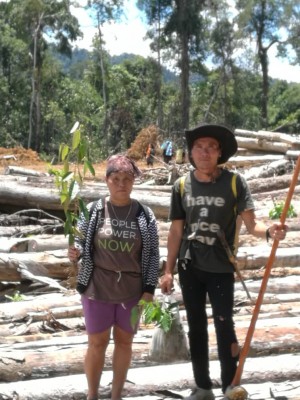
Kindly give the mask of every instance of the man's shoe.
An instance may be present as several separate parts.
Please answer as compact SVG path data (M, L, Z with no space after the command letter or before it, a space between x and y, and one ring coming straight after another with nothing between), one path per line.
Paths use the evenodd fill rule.
M248 392L241 386L231 387L229 386L226 390L224 400L247 400L248 398Z
M192 392L190 396L186 397L185 396L185 400L214 400L215 398L215 397L212 390L208 390L200 388L197 388Z

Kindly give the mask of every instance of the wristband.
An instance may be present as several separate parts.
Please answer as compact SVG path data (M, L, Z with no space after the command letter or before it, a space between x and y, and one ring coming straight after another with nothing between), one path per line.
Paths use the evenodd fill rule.
M270 238L271 240L270 229L269 227L266 231L266 240L268 243Z

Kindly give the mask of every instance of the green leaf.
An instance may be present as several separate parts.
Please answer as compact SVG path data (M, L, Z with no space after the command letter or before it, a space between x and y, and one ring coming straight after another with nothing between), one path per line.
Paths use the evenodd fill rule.
M89 212L84 201L83 202L82 198L79 198L78 200L79 204L79 208L80 212L82 212L83 213L86 220L88 221L89 219Z
M71 201L75 199L76 199L77 196L80 190L80 188L78 184L75 180L73 180L70 185L69 190L69 194L68 194Z
M76 130L73 134L72 146L72 150L74 150L81 146L80 145L81 135L80 130Z
M92 175L95 176L95 170L93 166L89 160L85 160L84 163L84 173L88 172L86 171L89 170Z
M70 150L69 146L65 145L62 145L60 153L61 155L61 161L65 161L67 158L69 154Z
M80 164L85 157L86 157L87 153L87 149L86 144L85 142L81 142L79 147L78 150L78 161Z
M79 129L80 124L79 121L76 121L73 126L70 132L72 134Z
M135 329L137 324L139 320L139 307L138 305L134 307L133 307L131 311L131 313L130 320L132 329Z
M67 173L62 176L62 181L65 182L70 181L74 176L74 172L68 171Z

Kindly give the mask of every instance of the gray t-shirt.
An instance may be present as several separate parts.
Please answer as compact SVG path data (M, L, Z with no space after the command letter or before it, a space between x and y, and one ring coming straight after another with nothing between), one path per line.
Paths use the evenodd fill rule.
M254 209L254 205L249 188L244 178L239 175L236 178L236 196L232 187L232 180L233 172L223 169L215 182L199 182L195 177L193 171L188 174L185 181L183 194L180 193L180 178L175 182L172 192L170 212L169 216L171 220L182 219L186 220L183 239L179 255L179 259L191 260L194 266L204 271L213 272L233 272L233 267L228 258L224 249L217 236L217 230L224 230L226 239L233 251L236 226L236 220L237 214L247 209ZM187 239L193 235L193 240Z
M93 258L95 267L91 281L85 293L87 297L112 303L122 303L140 297L142 292L141 258L142 244L141 237L136 217L139 205L137 201L132 200L132 205L122 207L112 206L110 202L106 203L105 207L100 223L99 228L94 237L94 247Z

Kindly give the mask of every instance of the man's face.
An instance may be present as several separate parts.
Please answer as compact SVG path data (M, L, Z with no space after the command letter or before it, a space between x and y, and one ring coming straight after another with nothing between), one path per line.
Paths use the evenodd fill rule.
M219 143L216 139L209 137L203 137L195 140L191 152L191 156L197 168L209 168L214 167L218 164L218 160L221 155L221 151Z

